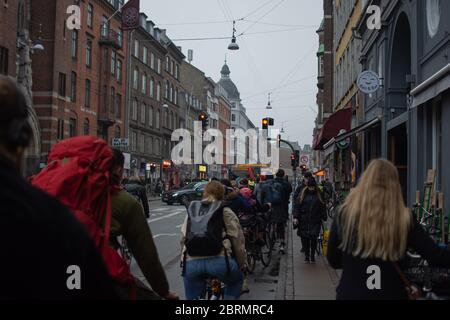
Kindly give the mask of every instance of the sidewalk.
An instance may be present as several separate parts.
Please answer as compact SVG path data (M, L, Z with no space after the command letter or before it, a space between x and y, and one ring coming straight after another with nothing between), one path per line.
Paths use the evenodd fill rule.
M292 229L292 224L289 222L288 233L288 248L286 258L281 260L279 285L276 296L276 300L334 300L336 287L338 285L340 274L329 266L325 256L316 256L316 264L304 264L304 255L300 253L301 247L301 243L300 239Z

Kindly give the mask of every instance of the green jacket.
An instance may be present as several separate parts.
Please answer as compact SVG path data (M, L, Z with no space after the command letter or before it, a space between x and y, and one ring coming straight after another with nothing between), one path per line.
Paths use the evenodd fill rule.
M125 239L129 248L148 282L156 293L164 298L169 292L169 286L166 275L160 261L150 228L144 214L143 209L139 202L125 191L121 191L112 197L112 213L110 239L114 240L118 236L122 235Z

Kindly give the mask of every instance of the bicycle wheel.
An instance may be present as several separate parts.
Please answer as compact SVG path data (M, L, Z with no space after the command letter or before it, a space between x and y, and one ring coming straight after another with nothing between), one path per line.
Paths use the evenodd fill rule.
M261 261L264 266L264 267L268 267L270 264L272 257L272 251L273 247L271 242L269 238L267 233L265 231L264 236L264 245L260 246Z

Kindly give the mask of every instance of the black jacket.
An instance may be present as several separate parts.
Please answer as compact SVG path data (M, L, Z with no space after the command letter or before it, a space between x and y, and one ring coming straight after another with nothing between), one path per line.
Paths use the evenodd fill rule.
M353 256L340 250L339 246L341 242L340 237L339 217L337 215L331 229L328 244L327 258L331 266L336 269L344 269L337 290L337 299L344 300L403 300L408 299L403 283L392 262L386 262L379 259L365 259ZM408 238L408 246L412 249L420 254L432 266L446 268L450 268L450 251L439 248L418 223L413 219L413 223ZM369 290L366 283L369 277L368 270L369 266L378 266L380 269L381 290ZM405 261L403 260L397 263L401 268L405 266Z
M315 239L319 236L322 222L327 220L326 209L324 204L320 200L317 195L316 191L312 192L313 193L306 191L305 197L300 204L297 200L295 203L294 218L296 218L299 222L297 233L300 237L311 238Z
M139 198L139 200L143 206L144 212L147 217L149 217L149 206L146 189L143 185L138 182L132 181L130 181L124 185L124 189L129 193Z
M261 188L261 204L268 204L267 198L272 189L271 185L274 183L279 183L283 186L282 199L282 203L277 205L272 205L271 221L277 223L287 222L289 216L288 211L289 206L290 196L292 192L292 185L285 180L281 178L274 178L276 179L269 180L264 183Z
M34 188L24 181L10 163L6 159L0 158L0 241L2 249L2 263L0 263L0 299L96 299L114 298L112 281L109 277L101 258L86 232L70 212L55 199ZM81 290L68 290L67 283L69 276L67 269L72 265L79 266L81 273Z

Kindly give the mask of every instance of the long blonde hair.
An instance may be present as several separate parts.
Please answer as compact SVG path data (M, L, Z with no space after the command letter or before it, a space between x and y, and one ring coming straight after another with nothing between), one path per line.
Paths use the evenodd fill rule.
M359 181L358 186L350 192L342 207L339 225L342 229L341 235L342 239L340 248L347 253L363 258L378 258L384 261L397 261L403 258L407 248L408 235L411 222L411 216L409 211L404 205L398 172L395 166L387 160L379 159L371 162Z

